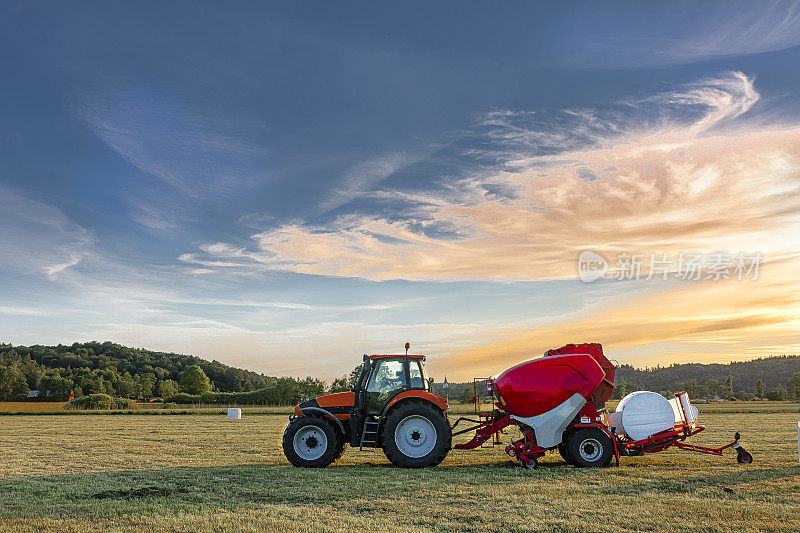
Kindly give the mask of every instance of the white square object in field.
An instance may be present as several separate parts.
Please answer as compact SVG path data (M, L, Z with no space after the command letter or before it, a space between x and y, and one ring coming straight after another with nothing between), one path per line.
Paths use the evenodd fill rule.
M237 420L241 419L241 409L239 408L229 408L227 412L227 417L225 417L229 420Z

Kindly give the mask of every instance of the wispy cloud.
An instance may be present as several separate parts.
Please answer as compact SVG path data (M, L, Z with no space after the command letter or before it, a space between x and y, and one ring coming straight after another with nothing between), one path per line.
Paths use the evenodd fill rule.
M159 231L179 228L183 223L198 219L197 204L213 201L239 194L256 183L266 149L257 145L246 134L259 130L258 125L239 122L230 128L225 119L206 112L203 106L178 94L130 87L124 90L110 90L107 94L97 93L83 97L82 104L75 106L75 112L105 144L127 162L161 183L161 187L154 190L143 188L129 190L122 195L131 206L131 218L146 228Z
M254 235L255 250L218 243L200 246L205 255L187 254L181 260L206 266L229 266L249 270L283 270L329 276L363 277L368 279L455 280L463 279L528 280L574 277L576 253L585 248L598 248L611 254L622 251L640 252L753 247L765 253L786 251L791 246L796 217L800 210L797 181L800 132L798 128L747 127L746 122L729 131L722 127L744 114L759 99L752 80L740 73L730 73L635 102L626 102L617 109L570 111L573 121L568 127L532 121L529 114L507 112L490 114L481 124L490 126L494 144L484 152L501 161L497 170L450 182L447 188L415 194L402 191L383 190L382 195L417 201L409 215L392 219L371 214L351 213L322 226L298 221ZM541 152L539 141L548 138L564 140L567 150ZM584 126L571 137L575 120Z
M220 119L210 116L177 95L172 95L131 89L104 96L94 95L76 109L78 114L105 143L127 161L143 171L162 180L189 198L196 198L211 194L225 194L247 182L252 176L252 169L247 165L262 153L261 149L242 137L227 130Z
M374 186L387 179L394 173L418 159L406 154L391 153L380 157L357 164L346 173L341 185L329 194L328 198L321 203L320 207L326 212L342 206L353 200L363 196L372 190Z
M767 3L741 3L721 2L691 3L683 8L674 4L664 4L654 9L648 8L645 13L620 5L618 10L604 5L580 14L569 12L560 22L552 25L552 59L560 65L594 69L643 68L667 66L699 62L719 58L749 55L791 48L800 45L800 3L795 0L780 0Z
M2 272L13 272L26 275L38 273L51 279L55 279L68 269L77 265L90 253L94 240L90 232L72 221L59 209L49 204L33 199L7 187L0 186L0 247L3 251Z

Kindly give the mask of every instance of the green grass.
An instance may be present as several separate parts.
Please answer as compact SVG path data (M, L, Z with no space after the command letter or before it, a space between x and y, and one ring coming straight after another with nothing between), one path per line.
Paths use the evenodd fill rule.
M547 455L538 470L529 471L513 466L500 448L451 452L441 467L414 471L393 468L380 451L348 450L340 462L322 471L288 467L279 445L288 418L284 415L245 416L241 421L226 421L219 414L187 416L21 416L0 418L0 529L9 531L198 530L348 531L366 529L394 531L659 531L693 530L716 531L795 531L800 520L800 469L797 457L797 414L788 413L705 413L701 405L701 422L710 428L689 442L716 446L728 442L736 429L742 432L742 444L756 457L753 465L738 465L734 455L716 457L672 450L644 457L622 458L620 466L588 471L565 466L557 455Z

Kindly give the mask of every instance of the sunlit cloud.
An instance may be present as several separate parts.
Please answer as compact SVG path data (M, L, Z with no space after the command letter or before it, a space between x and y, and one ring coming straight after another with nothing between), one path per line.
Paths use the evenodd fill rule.
M667 365L673 362L726 362L763 356L800 352L800 297L797 288L796 274L800 261L796 259L766 265L763 278L756 281L721 280L669 282L657 290L629 297L606 298L585 312L564 319L509 328L505 332L494 330L482 337L473 338L473 346L448 348L448 353L435 359L432 366L467 379L473 373L490 375L520 361L540 356L545 350L572 342L601 342L609 356L622 362L644 366ZM460 368L469 368L468 372L459 372Z
M672 361L671 349L684 360L713 361L783 352L800 343L794 327L800 320L793 269L796 265L796 235L800 234L800 127L764 124L745 115L760 98L752 80L741 73L730 73L615 107L565 111L567 125L560 127L529 112L496 111L479 118L478 127L491 141L469 155L498 163L495 168L450 182L443 188L418 191L384 189L373 194L375 201L399 201L409 206L404 216L391 217L355 212L315 226L300 220L252 235L255 247L236 247L223 243L202 244L199 252L181 257L189 265L229 262L242 271L280 271L381 280L401 279L419 281L490 280L506 281L575 279L577 253L589 248L611 259L618 254L743 252L764 254L767 261L759 281L662 282L634 295L603 296L582 312L544 322L468 328L426 345L433 370L468 379L461 369L488 374L567 342L600 340L624 362Z
M581 250L590 248L607 254L727 250L781 254L792 250L800 206L798 171L800 148L800 128L751 127L734 122L759 99L752 80L737 72L625 105L644 108L648 113L637 122L635 112L618 119L623 127L613 126L614 113L574 112L584 126L578 131L583 147L555 153L535 153L542 138L568 139L568 131L522 131L512 112L494 113L486 119L492 125L497 153L507 156L503 167L481 176L465 178L443 190L417 193L385 190L381 196L411 203L410 216L389 218L372 214L350 213L321 226L298 221L253 235L255 250L218 243L200 245L203 255L185 254L182 261L208 266L221 261L240 268L282 270L326 276L359 277L374 280L536 280L575 277L575 259Z

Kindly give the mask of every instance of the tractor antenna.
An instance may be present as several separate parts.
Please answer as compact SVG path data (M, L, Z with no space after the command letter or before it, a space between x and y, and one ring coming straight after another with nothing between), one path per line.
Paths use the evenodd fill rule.
M410 344L411 343L407 342L405 344L405 352L407 356L410 348Z

